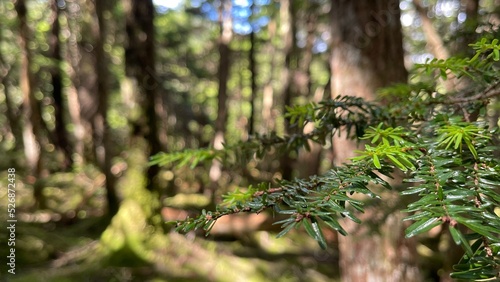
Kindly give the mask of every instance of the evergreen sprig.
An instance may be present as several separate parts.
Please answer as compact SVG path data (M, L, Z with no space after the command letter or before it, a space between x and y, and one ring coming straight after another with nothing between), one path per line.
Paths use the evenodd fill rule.
M259 213L269 209L283 216L276 224L281 225L282 230L277 237L283 236L293 229L301 227L325 249L326 242L322 229L330 228L344 235L348 235L338 220L344 217L361 224L354 211L364 212L364 203L353 198L352 194L362 194L372 198L381 198L372 190L375 184L392 190L391 185L384 180L385 176L391 177L398 169L405 172L405 182L412 184L401 192L402 197L411 195L417 199L409 203L405 211L410 214L405 220L414 222L406 229L406 236L411 237L424 233L439 225L446 225L454 242L462 247L465 253L461 261L454 268L453 278L470 280L500 279L500 160L494 156L500 150L494 141L499 132L497 127L489 129L485 122L465 121L450 104L457 104L463 109L485 109L488 99L500 96L498 77L493 76L499 56L498 40L483 40L471 46L477 51L473 58L440 60L433 60L418 66L432 77L435 72L445 78L450 70L458 77L469 76L478 86L475 93L459 93L455 96L442 95L435 92L435 85L423 83L393 86L380 91L383 100L393 100L391 107L385 107L354 97L339 97L316 104L290 107L286 116L297 133L289 136L278 136L274 133L262 136L255 136L249 140L221 150L206 149L159 155L152 160L152 164L172 164L196 166L199 162L231 155L236 160L255 157L262 158L272 147L284 152L307 147L308 139L322 144L342 129L367 142L365 150L359 152L350 164L332 168L324 174L304 179L280 180L272 187L267 183L228 193L215 211L203 211L199 217L177 222L177 230L185 232L200 228L209 231L218 218L230 214L244 212ZM314 130L306 135L301 130L309 123L314 123Z

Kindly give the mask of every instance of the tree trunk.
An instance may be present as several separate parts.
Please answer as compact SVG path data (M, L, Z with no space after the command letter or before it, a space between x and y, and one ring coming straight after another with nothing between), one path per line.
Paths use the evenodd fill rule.
M276 65L276 57L275 55L276 49L272 39L276 34L276 20L272 16L268 25L268 30L270 39L268 44L266 48L268 53L272 55L270 65L269 76L263 87L262 110L262 123L265 131L273 131L275 128L275 120L273 116L273 109L272 111L274 97L273 76L275 71Z
M311 65L313 58L313 50L315 38L316 36L315 31L317 28L317 20L318 16L317 12L319 7L317 3L311 2L307 2L306 27L307 34L305 47L300 57L299 67L299 71L296 75L294 81L298 82L296 87L299 89L300 95L307 97L313 102L318 103L323 99L324 89L318 88L313 94L311 74ZM312 175L318 175L321 164L321 160L322 146L316 142L308 141L310 150L301 149L297 162L301 165L297 169L299 178L306 178ZM308 124L304 129L303 133L310 133L314 128L314 124Z
M15 4L15 8L18 15L20 33L19 38L21 55L20 76L19 82L21 90L23 94L23 140L28 169L30 174L36 178L40 177L44 171L42 159L43 148L42 139L42 132L41 115L38 101L34 95L34 77L30 70L32 55L28 45L30 34L27 18L27 9L25 0L17 0ZM34 195L38 205L42 204L42 194L40 188L35 188Z
M312 96L311 64L313 60L313 51L315 39L316 39L317 21L319 15L317 14L319 7L317 3L312 1L308 3L307 1L305 26L307 34L304 49L300 55L299 66L299 73L295 74L294 80L296 83L300 93L300 95L307 96Z
M118 212L119 202L116 190L116 178L112 172L112 159L115 153L113 151L114 146L112 142L111 129L107 122L107 112L109 105L109 89L108 85L109 77L107 59L104 48L104 43L106 36L106 20L104 17L105 12L109 10L107 3L110 1L95 1L95 10L98 21L95 37L96 37L96 59L98 63L96 67L97 80L98 98L97 112L94 121L96 132L100 137L100 143L95 145L102 150L103 160L101 164L101 169L104 173L106 178L106 196L108 207L108 214L112 217Z
M429 12L427 8L423 5L422 0L413 0L413 3L422 23L422 29L427 42L426 46L428 50L435 58L440 60L444 60L448 59L450 55L448 49L445 45L441 36L436 28L433 23L433 20L429 16ZM452 73L447 73L447 79L439 78L439 83L443 85L447 92L453 91L456 86L457 81L454 77Z
M227 85L229 77L231 49L229 45L233 37L231 11L231 0L225 0L220 3L219 14L220 34L218 43L219 53L219 59L218 78L219 82L218 97L218 102L217 117L215 123L215 135L213 141L213 147L217 150L223 149L224 137L226 130L226 126L228 118L227 102L228 98L227 89ZM222 164L217 160L213 160L209 173L210 180L214 184L218 181L221 175ZM208 191L213 196L213 191ZM212 189L216 189L213 186Z
M73 162L78 166L82 166L85 161L84 148L85 147L84 140L86 135L85 122L82 118L82 109L79 97L80 81L78 73L79 73L80 61L80 51L78 45L77 35L80 32L79 27L76 23L79 9L76 8L77 4L72 1L66 0L65 2L67 7L64 11L63 15L66 17L66 25L61 26L65 33L69 35L66 45L66 59L69 63L66 71L72 83L67 88L68 111L73 127L74 149Z
M102 133L98 127L100 122L96 122L99 106L97 67L96 45L99 29L94 5L92 1L85 1L80 3L68 2L68 23L71 33L68 44L72 68L75 72L73 82L76 88L80 119L83 130L83 135L82 137L85 141L83 150L85 154L84 158L90 162L94 161L102 168L104 160L103 151L100 146L102 138ZM71 104L70 110L75 110L75 105ZM68 102L74 102L72 99Z
M149 156L159 153L162 149L159 126L159 117L162 116L162 100L159 94L159 89L160 82L157 76L155 67L154 26L154 20L155 12L153 4L151 0L125 0L126 26L126 30L128 38L128 45L125 50L126 56L126 76L134 78L137 83L140 95L137 99L137 105L143 105L142 111L143 117L138 119L136 126L137 133L145 137L149 145ZM150 191L155 190L155 179L159 171L159 166L149 166L147 173L149 183L147 187Z
M362 97L368 100L374 100L376 89L397 82L406 82L407 76L403 61L402 37L400 19L399 1L395 0L352 1L348 0L332 0L331 12L332 20L331 93L333 98L339 95L348 95ZM402 216L398 214L387 215L385 223L381 222L374 232L367 221L379 215L377 211L385 206L380 206L367 209L362 218L365 222L360 226L346 220L343 225L349 233L347 237L340 236L339 240L341 281L421 281L420 275L416 262L415 240L404 240L404 226L401 222ZM343 136L334 138L333 145L335 166L347 162L357 148L355 141L349 140Z
M283 89L282 94L282 101L283 99L282 107L283 115L286 111L286 107L291 105L293 97L296 96L295 91L296 91L293 78L297 69L297 59L295 55L297 51L295 36L296 34L296 29L294 5L293 0L280 1L280 9L281 31L285 44L283 51L285 54L285 65L282 74L282 85ZM280 158L280 167L282 171L282 179L292 179L293 169L293 160L288 153ZM291 134L289 121L285 119L284 128L284 134Z
M48 41L50 45L51 56L54 62L54 67L52 67L50 71L53 89L52 94L54 101L53 105L55 112L55 139L57 147L64 153L64 161L62 166L65 170L71 167L72 163L72 148L68 138L69 135L66 129L65 115L63 93L63 88L61 72L61 62L62 64L61 48L59 40L60 29L59 18L60 11L58 7L57 0L53 0L50 4L52 15L49 23L52 27L50 36Z
M248 135L250 136L255 133L256 107L255 103L257 98L257 89L256 80L257 76L256 69L256 60L255 56L256 50L256 38L255 40L256 35L253 29L250 35L250 40L249 63L249 68L251 75L251 99L250 97L251 110L248 127ZM253 9L253 4L252 7Z
M428 15L428 9L423 5L422 0L413 0L413 3L422 23L422 29L427 42L427 46L430 52L436 59L440 59L444 60L449 58L449 51L445 46L442 38L434 26L432 20Z

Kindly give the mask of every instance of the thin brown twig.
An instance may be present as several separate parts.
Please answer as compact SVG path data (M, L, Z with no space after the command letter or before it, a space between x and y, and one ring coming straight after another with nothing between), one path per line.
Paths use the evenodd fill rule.
M484 100L498 96L500 96L500 79L493 84L491 85L481 92L475 95L467 97L462 97L449 99L448 101L444 101L441 103L448 104L466 103L470 102Z
M459 97L448 98L444 100L437 98L430 100L426 102L427 105L440 104L450 105L455 104L468 103L476 101L484 101L488 99L500 96L500 80L499 80L489 86L484 90L472 96L468 96L474 92L472 91L466 92ZM435 92L431 94L434 96L437 93Z

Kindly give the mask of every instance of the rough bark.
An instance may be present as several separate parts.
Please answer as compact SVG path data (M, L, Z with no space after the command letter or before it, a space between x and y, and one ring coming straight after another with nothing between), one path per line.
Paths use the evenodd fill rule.
M397 82L406 82L407 73L404 67L399 4L397 0L354 1L346 0L332 0L332 18L331 93L333 98L339 95L348 95L362 97L368 100L373 100L377 88ZM378 212L389 207L388 203L379 203L375 208L368 208L362 218L366 222L360 226L346 220L343 225L349 233L347 237L340 236L339 241L341 277L343 281L422 281L416 263L415 240L404 240L404 226L401 222L402 216L397 213L382 217L386 220L378 222L375 229L370 228L369 221L380 216ZM335 165L341 165L354 155L354 149L357 149L356 142L341 136L333 139L334 161Z
M399 19L399 9L397 1L355 1L333 0L332 5L332 44L331 69L332 73L331 84L331 96L344 95L363 97L369 100L374 100L376 89L397 82L406 82L407 73L403 63L403 56L401 27ZM336 165L344 162L354 155L353 150L357 148L355 142L342 138L336 139L335 160Z

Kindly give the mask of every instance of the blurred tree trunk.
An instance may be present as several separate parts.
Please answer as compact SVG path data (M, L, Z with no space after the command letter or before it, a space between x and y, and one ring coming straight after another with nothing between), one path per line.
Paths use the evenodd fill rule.
M443 39L434 26L432 19L428 17L429 12L427 8L423 5L422 0L413 0L413 3L422 23L422 29L426 38L429 51L436 59L445 59L449 58L449 52L443 42Z
M251 112L249 120L248 131L249 136L253 135L255 132L256 109L257 89L256 80L257 76L256 67L256 35L253 29L250 35L250 40L249 63L249 68L251 75L251 96L250 100L251 108ZM252 5L252 11L253 9L253 4Z
M43 142L42 121L39 103L34 94L34 76L30 69L32 61L32 53L29 47L30 33L30 29L28 25L27 14L27 9L25 0L17 0L15 3L15 8L18 15L19 23L19 39L21 55L20 76L19 81L21 90L23 94L23 140L25 153L29 174L38 179L44 172L43 159ZM43 205L42 196L40 187L36 187L34 191L34 195L37 205Z
M275 54L276 50L275 43L273 43L273 39L276 34L276 22L275 17L271 17L270 21L268 25L269 38L268 43L266 47L266 51L271 55L271 59L269 72L269 76L263 87L262 110L262 122L264 131L269 132L275 130L275 120L273 116L273 109L272 111L274 96L274 89L273 85L275 68L276 68L276 58Z
M128 44L125 51L126 61L126 75L134 80L138 88L140 97L136 97L137 101L137 105L142 105L142 112L137 121L134 130L136 134L144 136L148 142L149 148L149 157L158 153L162 150L162 143L160 139L159 119L162 115L163 108L162 107L163 103L158 89L160 84L156 73L155 62L154 23L155 12L153 4L151 0L128 0L124 3L126 18L126 31L128 39ZM148 190L155 190L155 179L159 171L159 166L150 166L147 171L148 181Z
M352 1L348 0L332 0L332 44L331 68L332 72L331 85L332 98L338 95L348 95L362 97L368 100L374 100L376 89L397 82L406 82L407 74L403 64L403 54L399 4L397 0ZM401 214L390 214L384 218L386 222L379 222L375 232L370 227L369 221L376 221L376 217L381 215L376 213L382 206L368 209L361 217L365 225L358 226L350 221L344 221L344 226L349 233L347 237L339 236L341 280L346 282L371 281L422 281L416 261L416 239L408 240L404 238L404 227ZM355 141L346 139L345 135L333 139L335 166L347 162L357 148ZM385 209L389 208L391 202L386 202ZM385 195L389 199L391 195Z
M429 9L424 4L422 0L412 0L413 3L422 23L422 29L427 40L427 47L429 48L429 52L437 59L446 59L450 57L450 53L460 56L471 56L473 53L468 45L475 42L478 38L478 33L476 32L479 22L478 15L479 17L479 0L461 0L460 3L463 10L466 16L465 22L462 23L462 28L458 31L459 33L454 43L453 42L454 48L450 51L444 44L443 39L436 28L432 20L429 16Z
M422 2L422 0L413 0L413 4L420 18L422 25L422 29L427 42L426 46L428 50L435 58L440 60L444 60L448 59L450 55L448 49L445 45L442 37L434 25L433 20L429 17L429 13L428 9ZM447 79L439 79L440 82L448 92L453 90L456 86L457 81L450 72Z
M54 101L53 105L55 112L54 114L55 118L55 142L57 146L64 154L64 161L61 167L65 170L72 166L72 147L68 138L69 135L66 129L65 112L63 93L63 86L61 72L61 65L62 61L60 40L59 42L60 26L59 19L60 11L57 0L53 0L49 3L52 15L49 23L52 27L48 40L50 47L50 54L53 60L54 65L50 70L51 78L51 82L53 89L52 94Z
M307 34L304 49L301 55L298 63L298 67L299 71L294 77L294 81L298 82L298 88L300 95L313 97L312 89L311 68L311 64L313 60L313 52L314 44L316 37L317 24L319 5L315 2L309 1L305 3L306 7L305 24L305 30Z
M293 0L285 0L280 2L281 35L284 41L284 46L283 51L285 55L285 65L282 71L282 76L281 78L283 90L281 95L283 101L282 106L283 115L286 111L286 107L291 105L292 100L296 95L296 88L294 82L294 74L298 67L297 48L295 34L296 36L296 30L295 13ZM289 154L286 154L280 158L280 167L282 171L282 179L292 179L293 167L294 160L290 156ZM290 122L285 118L284 131L285 134L291 134Z
M79 72L80 66L80 58L81 56L78 44L78 35L80 32L80 25L77 23L80 11L80 7L73 1L65 0L66 8L63 14L66 18L65 25L62 25L63 32L69 35L65 45L66 51L66 56L65 58L69 64L65 71L67 72L72 83L67 88L67 93L68 112L73 126L74 150L73 160L76 166L82 166L85 161L85 157L84 150L85 146L84 141L86 134L85 127L90 128L90 126L84 126L85 121L82 115L82 109L79 96L80 84Z
M108 8L106 5L110 5L115 2L97 1L89 1L77 3L73 1L66 1L67 8L66 12L67 24L65 28L69 35L67 46L67 55L70 66L68 70L73 85L69 87L67 92L68 108L71 120L74 124L76 163L81 166L85 160L90 161L94 160L106 177L106 195L109 215L114 215L118 209L118 199L115 189L115 179L111 171L111 162L113 155L113 146L110 136L110 127L106 123L109 95L108 85L110 77L107 69L108 65L104 50L105 24L104 14ZM92 152L86 156L85 152Z
M224 139L228 117L228 107L227 102L228 98L227 89L227 85L229 77L231 52L229 44L233 38L231 8L231 0L223 0L219 8L219 15L220 35L218 40L219 56L218 78L219 82L218 97L218 102L217 117L215 123L215 133L213 141L213 147L218 150L223 148ZM218 160L214 160L209 171L209 176L212 183L214 183L218 181L221 175L222 164ZM206 191L209 192L213 194L213 191Z
M113 150L114 146L112 140L111 129L107 122L107 113L109 106L109 88L108 83L110 79L108 68L109 63L104 48L104 44L106 36L106 24L105 13L112 9L108 6L115 1L101 1L97 0L95 3L95 10L98 21L95 31L96 43L96 59L98 63L96 66L98 97L97 112L94 119L96 135L99 135L100 140L95 140L97 147L102 150L103 159L101 163L101 169L104 173L106 178L106 196L108 207L108 215L113 216L117 213L119 206L119 202L116 190L116 178L112 172L112 159L116 153Z
M319 8L318 3L312 2L306 2L306 24L305 26L307 34L304 50L300 57L299 66L299 70L295 76L294 81L298 82L297 87L301 96L310 97L308 100L318 103L323 99L324 89L317 89L313 94L311 72L311 64L313 60L313 53L314 43L316 36L318 13ZM299 153L297 163L299 163L298 174L300 178L305 178L319 173L321 162L322 145L311 141L307 141L311 150L302 149ZM308 124L304 129L304 133L310 133L314 128L314 124Z
M78 100L80 120L83 127L84 148L85 158L87 162L96 162L101 168L104 158L100 144L102 138L102 134L96 126L100 123L96 121L98 114L98 108L99 102L98 89L97 64L98 64L95 47L99 30L95 7L92 1L76 2L67 2L69 15L68 22L71 34L68 45L70 55L71 63L75 72L75 76L73 81L77 90L77 100ZM71 105L70 109L74 110L75 105Z

